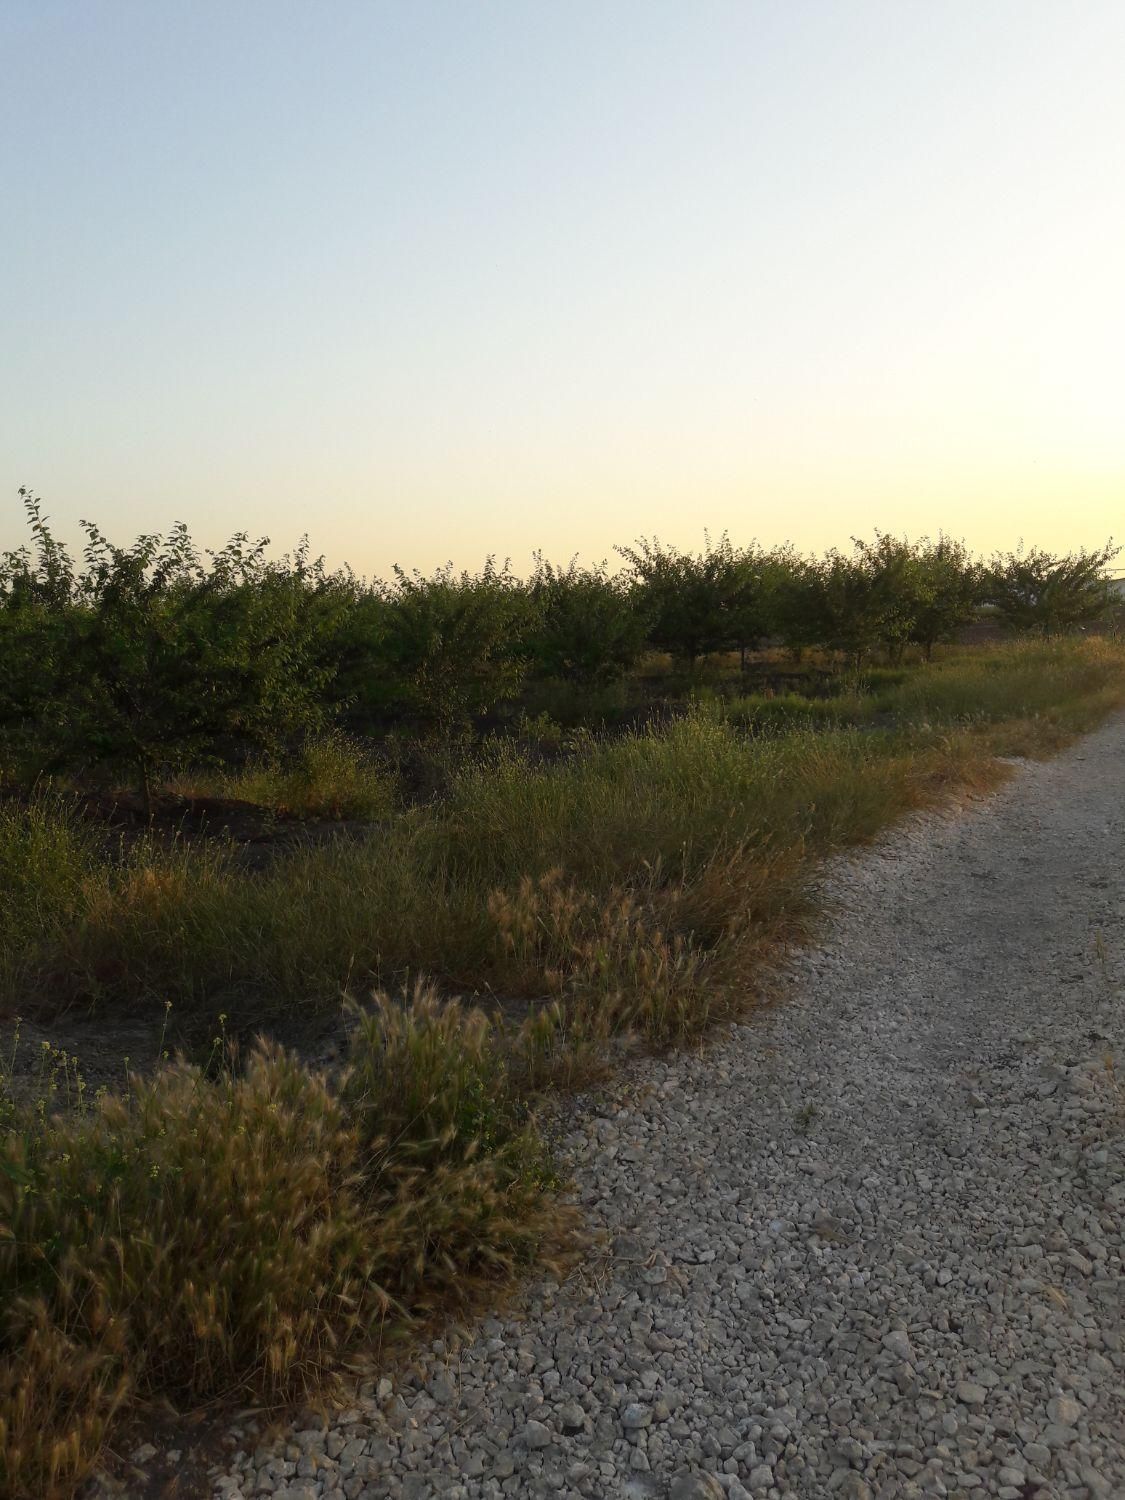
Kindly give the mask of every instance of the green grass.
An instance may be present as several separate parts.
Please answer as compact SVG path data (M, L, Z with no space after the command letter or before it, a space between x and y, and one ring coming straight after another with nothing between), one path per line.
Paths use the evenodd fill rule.
M345 735L337 733L310 740L287 759L261 761L236 770L221 770L181 777L170 788L184 795L231 798L251 803L277 812L305 819L349 819L373 821L391 816L396 804L396 790L393 777L385 766L375 762L362 744Z
M987 729L1008 726L992 743L1012 747L1007 753L1034 753L1057 748L1067 737L1090 729L1122 703L1121 647L1098 638L1085 641L1066 640L1020 642L983 651L964 650L909 675L901 684L876 697L877 710L908 724L928 723Z
M760 693L741 695L728 701L724 710L729 722L754 730L785 733L804 728L821 729L860 725L871 721L877 713L877 702L872 694L852 689L829 697L812 697L794 693L769 695Z
M68 925L85 909L88 884L106 878L99 864L92 830L77 819L66 801L45 791L27 802L14 798L0 801L0 996L14 1002L35 985L42 966L65 940Z
M103 865L58 890L49 909L25 911L18 942L7 944L5 972L18 978L22 1003L92 1000L100 1005L173 1002L177 1013L319 1005L424 971L459 989L529 994L544 988L510 929L516 917L557 938L550 990L585 981L603 910L607 932L628 907L630 932L703 949L720 940L732 922L764 932L791 919L809 855L868 836L916 801L928 780L967 774L957 751L926 736L871 737L856 733L749 738L711 713L698 713L667 728L595 746L555 769L534 768L512 753L462 773L442 807L409 810L362 841L312 848L287 856L256 878L244 875L220 847L137 845L121 863ZM527 910L534 890L551 891L550 914Z
M883 728L924 729L928 727L985 729L1007 724L1009 753L1030 753L1059 747L1068 735L1084 732L1121 703L1121 648L1095 637L1089 640L1023 641L982 649L949 649L936 661L907 668L868 668L857 674L842 674L830 696L744 694L727 700L723 710L730 722L759 731L787 733L795 729Z
M819 711L856 712L863 721L748 733L737 706L708 704L665 726L582 745L557 765L538 766L517 746L500 744L454 775L442 802L398 811L364 838L290 853L253 878L240 871L222 847L137 845L123 862L100 864L58 803L38 803L26 830L12 812L0 827L13 916L0 936L0 972L10 1009L57 999L112 1005L173 1002L179 1015L251 1008L254 1017L327 1004L423 973L458 991L532 997L588 988L593 969L605 991L619 963L623 987L635 982L639 950L651 943L664 968L709 966L732 932L785 936L800 920L805 882L816 855L869 838L897 816L947 788L996 780L995 753L1042 753L1122 701L1121 654L1094 642L961 655L912 673L880 694L813 700ZM516 936L530 926L535 943Z

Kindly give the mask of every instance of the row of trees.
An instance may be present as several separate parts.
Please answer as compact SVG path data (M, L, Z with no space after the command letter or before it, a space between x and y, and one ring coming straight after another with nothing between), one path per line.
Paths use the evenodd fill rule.
M858 664L879 649L895 660L911 642L929 652L989 606L1013 629L1058 632L1095 620L1109 609L1111 546L1058 558L1035 549L1000 555L985 565L948 537L914 543L884 535L814 559L785 548L735 547L726 536L691 554L647 540L619 550L623 567L554 565L539 555L527 581L489 560L477 574L444 569L428 577L395 568L392 580L365 582L348 571L331 572L304 547L286 558L270 559L266 542L238 534L219 551L200 553L184 527L116 546L93 523L83 523L86 544L76 560L52 533L34 495L21 491L32 542L0 557L0 758L30 755L43 766L129 762L146 785L155 767L282 741L295 733L338 721L369 730L404 721L441 732L464 725L517 694L530 676L596 685L629 670L649 648L668 651L688 669L713 652L750 651L768 639L798 650L817 646Z

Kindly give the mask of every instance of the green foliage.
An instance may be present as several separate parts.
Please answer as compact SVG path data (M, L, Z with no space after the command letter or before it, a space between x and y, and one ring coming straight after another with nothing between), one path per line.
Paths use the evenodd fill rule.
M533 664L540 675L562 681L589 685L609 681L637 663L646 646L647 622L625 580L608 576L604 566L581 569L573 559L566 568L555 567L536 553L536 568L528 586L535 613L528 644Z
M1035 631L1048 636L1103 620L1112 610L1115 601L1107 569L1120 550L1109 541L1103 548L1058 556L1036 548L996 554L988 567L984 595L1011 628L1023 631Z
M971 725L983 732L1004 753L1025 754L1058 747L1071 735L1088 730L1121 702L1120 648L1098 637L1087 640L1017 640L987 651L961 650L923 671L907 674L903 681L876 693L878 711L906 724Z
M898 662L907 643L920 644L929 656L935 644L952 638L959 627L973 619L980 594L980 573L962 544L944 537L915 544L876 531L873 541L855 540L851 554L830 551L821 559L799 559L788 553L778 587L778 626L788 644L799 647L818 646L842 653L856 666L881 646L891 662Z
M736 551L725 534L715 544L708 540L701 554L686 553L642 537L632 548L617 548L629 567L640 611L648 619L650 643L686 661L690 667L700 657L712 652L753 645L768 629L760 554L755 549Z
M794 644L816 644L844 654L853 664L858 664L888 635L895 639L895 614L893 597L867 556L857 547L850 556L832 549L822 560L806 564L796 576L796 606L790 610L790 618L797 622Z
M33 548L23 547L0 556L0 785L7 777L27 783L56 761L70 731L67 701L68 689L78 677L68 630L68 608L75 585L73 564L65 550L52 536L37 496L22 488L19 495L33 539Z
M936 540L925 539L917 545L914 558L915 583L909 640L922 647L928 660L938 643L952 641L958 629L974 620L982 599L983 581L982 568L970 555L964 543L939 534Z
M21 487L18 492L28 526L34 539L34 550L25 546L0 556L0 580L6 607L18 608L38 605L61 610L70 600L75 586L74 564L65 548L55 539L43 514L41 501L29 488Z
M767 695L761 694L745 695L729 700L724 706L724 715L731 723L756 730L791 731L796 728L820 727L825 728L864 722L874 716L876 702L870 697L857 691L821 698L811 698L796 693Z
M790 545L774 553L769 597L771 602L771 631L798 657L807 649L823 645L824 617L820 606L821 586L820 565L817 560L800 555Z
M870 611L876 638L892 662L900 660L903 650L913 631L922 605L923 585L917 549L905 540L877 532L873 542L854 540L855 561L867 584L869 598L860 603L861 614Z
M525 639L532 616L528 596L506 564L499 569L490 557L479 574L455 573L451 564L428 577L395 568L395 584L382 590L383 610L381 652L393 682L391 696L414 720L431 729L449 733L466 729L473 717L487 712L516 695L526 671Z
M794 649L823 648L858 665L880 648L893 663L912 642L929 654L973 618L982 590L982 570L960 543L942 536L915 544L883 534L813 559L791 549L735 548L726 535L694 554L645 539L619 550L628 568L615 577L605 567L553 566L539 555L527 584L489 558L477 574L443 567L429 577L395 568L392 581L365 583L346 570L330 574L304 543L293 555L271 562L263 542L238 533L221 549L202 558L183 525L118 547L90 522L80 562L54 537L33 494L20 491L32 542L0 559L0 781L26 785L45 772L128 772L149 794L153 779L216 762L290 764L294 745L336 726L364 734L406 728L452 744L521 694L565 723L626 719L634 706L622 680L649 647L672 654L699 687L699 659L730 651L778 639ZM1059 559L1036 551L997 557L988 573L988 596L1009 625L1051 633L1081 625L1105 613L1109 548Z
M265 540L252 543L241 533L203 562L182 524L165 536L144 534L128 547L116 546L88 521L81 569L50 534L33 497L23 496L39 554L9 554L0 573L7 688L1 705L0 733L8 732L36 709L46 683L57 707L39 731L54 763L121 766L133 771L148 797L156 768L173 769L226 743L269 744L320 719L319 698L332 672L313 649L323 622L309 603L329 588L321 563L310 563L306 549L276 565L264 559Z
M100 760L133 764L147 790L157 765L176 767L228 737L253 744L275 743L286 733L318 722L317 690L322 687L327 669L315 670L310 658L309 615L303 606L308 585L315 587L315 571L301 554L293 568L265 562L263 541L251 545L239 535L202 565L183 527L176 527L168 537L144 536L127 549L116 547L87 522L86 570L80 581L83 609L77 616L77 652L85 670L78 700L78 733Z

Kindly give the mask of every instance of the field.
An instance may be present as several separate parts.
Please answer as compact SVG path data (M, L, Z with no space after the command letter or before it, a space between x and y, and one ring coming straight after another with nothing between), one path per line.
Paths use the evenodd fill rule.
M302 665L320 700L303 697L275 660L268 681L224 633L227 603L240 622L295 609L292 574L264 576L217 609L213 577L152 593L152 549L113 594L89 590L8 609L6 646L56 664L66 716L8 717L8 774L0 809L0 1015L6 1016L0 1203L0 1480L15 1497L68 1495L95 1462L115 1424L153 1400L286 1403L320 1390L356 1351L377 1349L565 1248L572 1225L535 1113L543 1094L598 1075L621 1046L680 1044L756 1002L778 960L817 920L811 880L825 854L869 839L907 811L994 787L1007 773L1004 757L1047 755L1125 703L1125 653L1113 639L1047 632L971 649L927 638L866 552L853 575L871 586L849 629L802 644L695 635L675 653L651 620L611 671L520 670L494 646L513 618L498 578L403 582L393 608L457 609L502 595L505 607L472 629L494 643L452 670L434 636L379 704L333 689ZM70 680L52 635L98 645L103 675ZM578 621L619 586L570 576ZM300 710L274 745L258 734L283 705ZM227 645L212 651L185 670L189 641ZM128 690L131 675L154 686L144 704ZM30 671L8 689L42 692Z

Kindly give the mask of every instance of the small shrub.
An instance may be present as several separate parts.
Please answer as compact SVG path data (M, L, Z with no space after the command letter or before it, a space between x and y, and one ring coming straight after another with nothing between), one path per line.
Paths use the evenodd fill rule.
M493 1152L520 1139L524 1112L518 1108L492 1024L482 1011L453 1001L443 1003L432 989L419 984L407 1006L379 993L369 1009L355 1009L346 1097L365 1140L383 1139L392 1143L395 1149L427 1161L467 1159L484 1147Z

